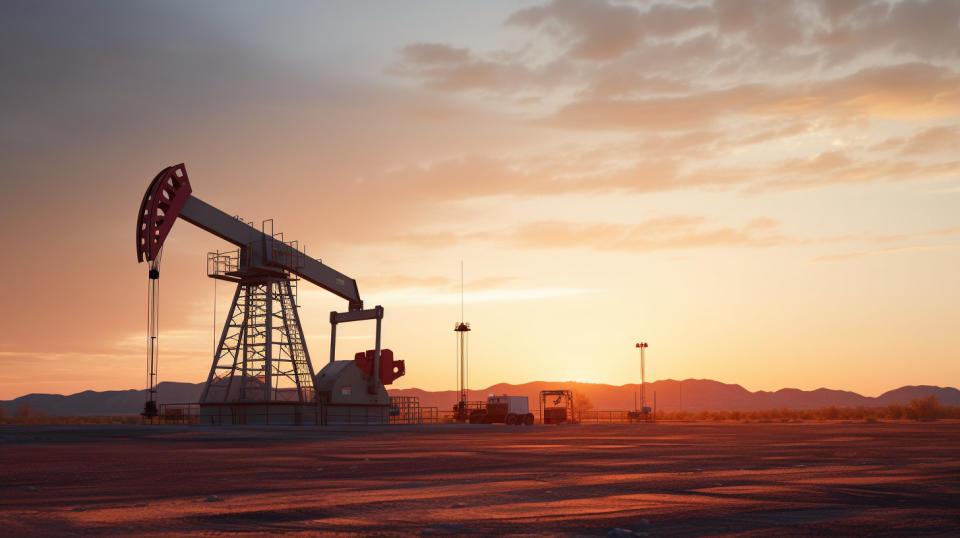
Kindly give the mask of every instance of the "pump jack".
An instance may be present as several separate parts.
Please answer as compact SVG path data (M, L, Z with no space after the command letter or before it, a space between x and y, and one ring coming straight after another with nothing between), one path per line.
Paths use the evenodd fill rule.
M164 168L151 182L143 198L137 218L136 242L138 262L149 262L148 329L149 388L143 416L152 420L158 413L156 398L157 338L157 304L162 247L176 219L182 219L236 246L235 254L208 254L208 276L236 283L236 288L200 403L234 400L268 402L296 399L303 403L315 400L314 374L299 318L293 287L299 277L349 302L347 312L330 312L331 332L330 363L334 361L337 323L365 320L376 320L376 345L367 389L370 394L376 394L379 380L386 385L404 374L403 361L395 361L381 369L380 341L383 307L364 309L355 280L306 255L295 241L284 242L282 237L242 221L193 196L185 164ZM279 390L277 384L283 377L296 384L296 392Z

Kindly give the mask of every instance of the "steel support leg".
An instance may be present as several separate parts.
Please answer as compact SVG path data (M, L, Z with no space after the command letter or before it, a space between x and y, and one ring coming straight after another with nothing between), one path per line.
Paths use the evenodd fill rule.
M208 377L201 397L200 402L206 402L211 385L213 381L220 357L221 357L228 333L237 308L242 286L237 285L230 309L226 318ZM230 373L232 379L236 364L236 356L234 356L234 368ZM229 393L229 384L227 391Z
M273 328L272 324L273 316L273 282L267 282L265 285L266 294L265 313L265 333L264 368L265 372L264 401L268 402L273 399L271 393L273 386Z

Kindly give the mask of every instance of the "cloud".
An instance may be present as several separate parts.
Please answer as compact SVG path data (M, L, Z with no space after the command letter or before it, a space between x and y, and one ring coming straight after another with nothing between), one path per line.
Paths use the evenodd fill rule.
M670 159L640 159L627 164L611 165L605 160L617 158L617 153L591 156L589 152L578 151L573 154L554 151L540 157L522 154L514 158L471 155L386 171L358 185L368 203L384 206L406 204L419 207L437 202L456 201L498 196L523 197L577 193L650 192L678 188L677 163ZM394 240L426 247L447 243L464 235L447 231L395 234ZM470 239L484 239L483 232L476 232ZM694 178L684 178L692 183Z
M686 130L701 127L732 116L797 118L801 116L818 117L840 117L849 120L857 117L921 119L949 118L960 115L960 75L951 70L921 63L909 63L890 66L865 68L849 76L802 85L743 84L722 90L714 90L680 96L629 99L589 98L567 104L540 121L544 125L583 130L617 130L640 131Z
M560 61L540 66L529 66L519 61L490 60L477 57L466 49L460 49L437 43L417 43L401 48L401 60L387 68L388 74L418 79L428 88L454 92L477 90L501 93L513 93L533 87L537 88L557 84L570 74L570 66L566 62Z
M819 256L808 261L812 263L838 262L871 255L917 251L960 247L960 244L934 244L932 245L917 245L876 249L863 250L831 255Z
M826 2L719 0L711 3L683 5L655 2L646 7L600 1L559 0L517 11L505 20L507 25L535 32L523 47L482 54L445 44L415 43L401 49L401 60L390 72L418 79L427 87L449 91L539 92L536 100L527 95L524 102L540 105L545 95L557 97L556 123L579 128L689 128L701 113L706 121L727 114L785 114L827 106L830 114L868 115L875 117L939 117L957 114L956 78L950 60L960 55L960 4L953 2L902 1ZM555 46L537 47L538 38L545 38ZM952 75L936 79L944 69ZM581 99L569 100L573 89Z
M549 30L565 41L573 42L569 52L575 59L604 60L618 57L633 47L641 37L640 18L638 10L629 6L613 6L604 1L588 0L558 0L549 4L525 9L515 13L507 19L507 24L536 28L550 24Z
M424 65L446 65L460 63L468 60L470 57L469 51L464 48L454 48L443 44L423 43L419 43L406 46L401 51L407 61L417 64Z
M459 292L461 284L459 280L438 276L411 276L399 274L388 274L386 275L368 275L357 280L363 284L365 290L379 291L384 290L409 289L428 290L432 292L447 293ZM483 291L502 288L515 279L508 277L489 277L487 278L471 280L464 283L463 287L472 291Z
M874 1L838 2L825 0L818 3L818 9L825 22L812 36L812 43L823 47L826 59L833 63L846 62L875 50L887 50L894 53L929 59L960 57L960 4L950 1L909 0L897 2Z
M899 152L904 155L920 155L933 154L941 152L953 152L960 148L960 127L955 126L944 126L925 129L904 140Z
M698 31L714 33L724 40L742 39L756 53L773 55L787 49L819 46L824 54L837 62L880 49L923 57L956 57L960 52L960 5L950 1L907 0L896 2L882 0L818 1L716 0L712 3L683 5L655 2L646 9L600 1L579 2L572 0L559 0L519 11L509 18L506 23L543 29L558 41L568 43L570 56L594 60L620 57L657 39L674 38Z
M703 217L671 216L651 219L635 224L597 223L580 223L557 221L541 221L521 225L511 235L511 241L521 248L588 248L594 250L644 252L664 250L702 248L709 247L767 247L786 244L790 240L781 234L775 221L765 218L755 219L739 227L713 226Z
M950 156L960 137L956 125L923 128L909 140L896 136L878 144L870 123L900 121L904 126L955 121L960 114L960 73L952 59L959 46L960 3L915 1L783 2L725 1L684 5L655 2L645 5L559 0L519 10L506 19L506 26L528 31L530 40L521 46L484 53L442 43L415 43L401 49L401 60L390 70L435 90L495 94L498 107L509 94L513 120L529 130L555 129L555 134L597 132L618 144L616 155L595 158L596 147L569 147L544 158L523 152L435 161L390 172L383 181L398 181L425 199L448 201L498 195L525 196L582 193L642 193L689 189L730 189L743 186L751 193L881 181L936 180L957 175L957 161ZM843 131L876 152L885 152L882 160L863 155L863 146L815 147L809 134ZM758 145L756 152L781 157L781 163L732 162L724 157L749 145ZM448 243L450 235L414 233L403 240L422 245ZM790 152L780 142L807 136L805 144L795 139ZM440 181L439 175L466 178L454 183Z
M662 76L647 76L634 71L617 70L604 70L598 73L587 89L582 92L581 96L595 99L628 97L655 94L669 94L686 93L694 89L689 81Z
M785 0L771 2L762 0L716 0L713 5L714 9L713 16L717 31L723 34L742 34L744 38L754 46L777 50L801 43L805 37L805 18L800 10L797 1Z
M952 235L960 235L960 226L956 226L952 227L944 228L922 232L908 233L876 236L874 239L880 242L890 242L921 238L934 237Z
M806 159L793 159L780 164L765 173L758 173L757 176L770 175L773 179L758 181L747 188L752 193L771 191L778 191L815 188L831 185L887 181L927 181L944 179L960 176L960 160L929 163L887 160L857 161L852 159L844 153L839 151L818 154Z
M651 134L628 142L596 147L568 146L499 157L472 155L386 170L344 190L343 197L362 197L366 205L380 208L382 219L404 221L405 227L387 234L373 221L352 226L331 240L379 243L385 236L394 243L427 248L442 247L460 242L496 239L498 231L438 229L430 224L458 214L458 202L497 197L526 198L573 195L641 194L696 189L714 191L740 190L754 194L767 192L819 188L835 185L894 181L937 181L960 176L960 161L922 158L952 155L947 147L935 140L941 130L895 143L916 153L923 144L927 149L923 155L879 155L854 147L828 150L802 156L745 164L723 159L724 154L756 144L762 149L766 143L817 132L813 123L799 121L744 134L741 129L684 131L672 134Z
M118 353L101 352L97 353L69 352L52 352L27 350L25 351L0 351L0 363L21 364L25 361L46 361L59 362L81 358L103 362L107 361L124 363L130 361L131 354L126 352ZM141 334L139 338L142 347L144 347L144 338Z
M442 276L415 276L400 274L377 274L368 275L358 279L365 293L375 294L376 301L392 305L432 305L461 303L461 284L459 280ZM591 293L589 289L558 286L536 286L532 287L520 285L514 277L498 276L468 280L463 285L463 300L470 304L485 302L506 302L538 300ZM300 292L310 296L325 296L326 292L312 288L305 288Z
M458 304L462 300L469 304L493 302L510 302L540 300L586 294L593 290L578 288L556 287L539 287L537 288L521 288L493 289L481 291L467 291L461 299L460 291L445 293L432 293L428 294L403 290L390 291L379 294L377 300L394 305L421 305Z

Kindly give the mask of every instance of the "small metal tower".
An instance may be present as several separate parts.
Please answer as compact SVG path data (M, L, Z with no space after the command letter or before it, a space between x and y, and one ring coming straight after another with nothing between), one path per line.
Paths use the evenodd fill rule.
M468 334L471 330L469 322L463 321L463 307L464 303L463 284L463 263L461 259L461 314L460 321L456 323L454 330L457 335L458 344L457 349L457 380L458 400L454 408L454 419L458 422L468 422L470 411L468 407Z
M461 321L455 324L454 330L457 334L458 340L457 356L458 372L458 401L455 408L455 419L458 421L465 421L469 420L468 400L468 380L467 376L468 360L468 333L471 329L469 323Z
M640 405L641 407L640 412L645 416L651 412L651 408L646 405L645 392L645 356L644 352L648 345L645 341L637 344L634 346L640 350L641 366L641 384Z

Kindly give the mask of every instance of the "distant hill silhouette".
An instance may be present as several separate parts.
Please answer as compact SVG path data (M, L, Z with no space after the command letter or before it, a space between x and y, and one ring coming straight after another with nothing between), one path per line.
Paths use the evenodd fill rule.
M4 408L7 414L13 414L21 405L28 404L33 412L43 411L50 415L105 415L138 414L143 410L146 390L129 390L96 392L90 390L66 396L57 394L30 394L8 401L0 401L0 407ZM158 386L158 402L163 403L197 402L203 389L203 383L162 382Z
M929 395L936 395L945 406L960 406L960 390L950 387L920 386L907 386L886 392L878 397L866 397L854 392L821 388L810 391L786 388L773 392L763 391L751 392L736 384L728 384L710 380L687 379L682 381L664 380L648 383L646 388L648 404L652 407L655 393L658 409L669 411L685 410L690 411L750 411L764 409L813 409L831 406L846 407L866 406L871 407L910 403L913 399ZM539 408L539 391L549 389L567 389L586 395L597 410L622 410L634 408L634 395L640 392L640 384L615 385L569 382L538 382L515 384L497 384L485 389L470 391L470 400L483 400L491 393L528 396L532 408ZM456 391L431 392L418 389L389 390L391 395L418 396L422 406L435 406L444 410L451 407L456 398Z
M960 406L960 390L950 387L922 386L905 386L887 392L877 397L866 397L853 392L821 388L810 391L786 388L773 392L764 391L750 392L739 385L707 380L688 379L683 381L665 380L647 383L648 405L652 406L655 393L659 410L676 411L681 409L689 411L750 411L764 409L813 409L831 406L846 407L874 407L908 403L914 399L930 395L936 395L945 406ZM72 395L32 394L0 403L8 415L23 405L28 403L34 412L42 411L52 415L114 415L139 413L143 407L145 391L132 389L121 391L86 391ZM625 410L634 408L634 394L639 392L639 384L617 386L591 383L538 381L516 385L503 383L470 392L470 400L483 400L489 393L528 396L532 410L539 407L539 391L547 389L568 389L586 395L597 410ZM162 403L198 402L203 383L162 382L158 388L158 400ZM417 396L422 406L434 406L444 410L451 408L456 398L456 391L428 391L413 388L388 390L391 395Z

